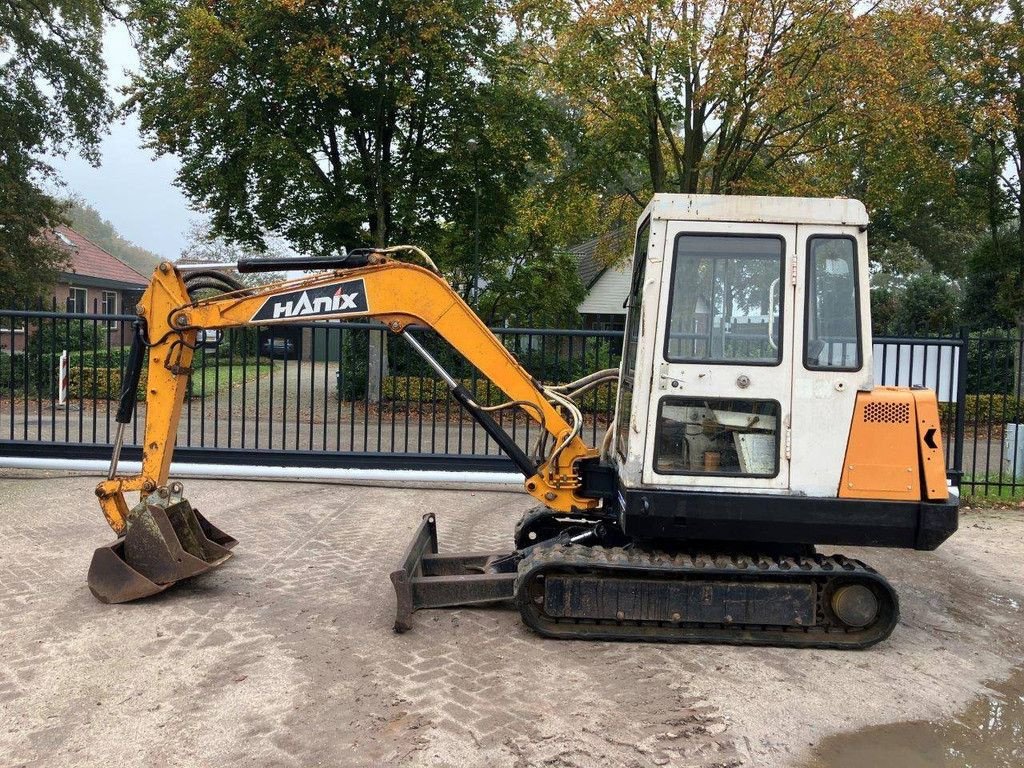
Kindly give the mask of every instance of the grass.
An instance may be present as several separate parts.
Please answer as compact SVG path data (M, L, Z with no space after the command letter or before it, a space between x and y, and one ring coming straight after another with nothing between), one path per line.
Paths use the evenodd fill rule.
M247 364L244 368L240 365L208 366L192 375L192 397L203 397L214 396L217 392L224 393L234 385L241 384L244 380L262 376L272 371L269 363L257 364ZM205 370L205 380L202 371Z
M1012 476L1005 474L1001 475L997 473L986 475L965 475L961 481L964 502L971 506L984 506L1014 504L1024 502L1024 479L1017 480L1015 486Z

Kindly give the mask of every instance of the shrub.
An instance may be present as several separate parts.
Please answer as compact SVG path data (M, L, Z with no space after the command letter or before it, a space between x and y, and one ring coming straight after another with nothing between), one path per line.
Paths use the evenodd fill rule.
M618 366L621 354L621 342L615 339L573 336L544 336L524 334L508 334L501 337L503 344L531 375L548 383L560 383L576 379L600 369ZM369 351L369 330L359 328L345 328L342 332L339 369L338 394L341 400L365 398ZM432 378L432 371L413 349L387 333L387 376L395 378ZM432 332L416 331L416 337L437 361L455 378L461 380L482 379L479 373L453 348ZM382 390L382 398L391 398L389 391Z
M413 377L389 376L384 379L382 390L382 399L398 403L443 404L450 396L447 386L441 380L428 377ZM472 393L476 402L484 406L491 406L501 404L509 399L501 390L482 379L461 379L460 383ZM615 389L603 386L585 393L577 402L585 413L602 413L614 409Z
M243 328L233 328L225 332L226 336L219 346L221 357L225 357L229 354L233 355L236 360L241 357L254 358L258 354L259 340L259 329L255 327L247 327Z
M59 356L62 350L68 350L70 356L79 350L90 352L94 349L105 350L108 343L108 330L104 323L98 321L79 319L72 317L68 319L60 319L40 322L37 328L33 329L29 337L27 352L31 355Z
M69 397L75 399L115 400L119 398L122 385L122 372L120 368L87 367L82 369L72 368L69 373ZM145 399L145 390L148 371L145 365L141 374L137 397L140 401Z
M1014 378L1016 356L1021 353L1021 342L1007 331L998 329L987 329L971 334L967 355L967 391L973 393L1007 393L1015 391Z
M77 367L90 368L123 368L127 363L130 351L130 346L120 346L116 347L101 348L94 352L90 350L81 353L69 351L69 365L73 368Z
M338 395L340 400L357 400L362 399L366 396L367 388L369 345L369 337L367 331L356 329L341 330L340 353L341 358L339 368L341 375L338 380ZM389 348L389 352L397 345L391 344Z
M449 391L444 382L438 379L427 377L388 376L384 378L382 389L382 399L413 403L442 403L449 398ZM473 395L475 401L481 405L487 406L499 404L507 399L501 391L492 385L489 391L485 380L459 379L460 383Z
M193 368L199 368L211 365L241 364L242 359L254 363L258 354L259 342L259 329L255 327L247 328L232 328L224 331L219 343L199 346L193 353Z
M621 358L621 341L596 337L553 336L547 338L547 343L539 346L526 346L529 341L528 337L505 337L504 344L510 351L533 376L550 383L561 383L571 381L601 369L618 366Z
M25 368L28 357L24 354L16 354L0 353L0 387L9 391L17 391L24 388L26 372ZM33 382L33 376L29 371L29 379L30 387Z
M967 427L975 426L998 425L1024 422L1024 398L1019 399L1010 395L970 394L965 396L964 411L965 423ZM951 426L955 413L955 403L939 403L939 411L943 424Z

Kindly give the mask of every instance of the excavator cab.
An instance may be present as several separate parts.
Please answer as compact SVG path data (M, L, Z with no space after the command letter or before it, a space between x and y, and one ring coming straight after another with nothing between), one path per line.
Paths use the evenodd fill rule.
M773 545L829 544L934 548L956 529L956 498L950 504L934 394L926 390L874 387L873 378L865 207L855 200L828 199L656 196L638 225L615 424L614 462L622 493L622 524L627 535L647 538Z
M817 551L820 545L933 549L957 529L958 496L946 481L936 396L926 389L879 387L873 384L865 208L853 200L656 194L637 224L620 367L558 385L537 381L491 333L420 250L408 246L355 252L334 260L240 262L240 271L314 268L311 276L255 288L242 286L216 271L187 272L162 263L139 307L139 331L117 421L129 421L143 350L148 350L147 415L142 473L127 478L117 475L118 438L109 476L97 489L102 509L119 539L96 552L89 581L95 595L104 602L123 602L152 593L225 562L235 541L194 511L167 474L198 332L231 327L359 318L376 318L421 356L466 412L497 442L524 478L524 490L540 502L515 525L508 550L464 555L440 553L434 512L425 515L391 578L396 593L396 631L410 630L418 609L505 602L515 605L529 627L551 638L764 644L794 647L863 648L887 638L899 619L897 594L883 577L859 560ZM498 406L483 407L415 338L420 326L431 327L509 398ZM608 380L619 384L614 419L600 447L585 444L579 397ZM546 437L531 450L518 444L492 416L496 409L516 409L535 421ZM219 290L215 297L197 298L196 288ZM126 492L140 492L140 502L129 509Z

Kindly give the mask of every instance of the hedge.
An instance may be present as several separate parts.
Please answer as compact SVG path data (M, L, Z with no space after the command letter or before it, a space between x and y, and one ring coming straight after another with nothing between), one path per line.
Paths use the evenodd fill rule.
M75 399L115 400L119 397L122 385L122 372L120 368L72 368L69 372L69 397ZM148 367L144 367L141 373L137 399L141 401L145 399L145 390L148 372Z
M1024 398L1018 398L1012 395L992 394L969 394L965 396L964 413L966 425L984 425L990 423L1014 423L1024 421ZM951 403L939 403L940 415L944 419L951 419L955 411L955 405Z
M23 388L26 374L25 368L27 357L23 354L14 354L0 353L0 387L7 390ZM31 371L28 372L30 384L33 383L33 376Z
M0 387L24 392L26 383L26 361L28 366L27 377L29 393L56 393L60 353L53 354L48 351L38 351L13 355L0 353ZM69 350L68 363L71 377L84 376L88 379L88 391L91 398L91 385L94 378L99 382L99 391L103 391L102 383L108 378L108 374L100 373L93 377L91 371L121 370L126 368L131 346L114 346L109 348L101 347L96 350ZM219 350L200 348L194 351L192 366L197 372L204 367L209 368L230 363L237 366L255 364L257 359L255 354L242 355L243 348L240 342L232 356L228 343L224 342L219 346Z
M425 404L430 403L435 404L444 403L449 397L447 386L441 380L428 377L389 376L384 378L382 389L382 400ZM489 386L485 379L460 379L460 383L472 393L476 402L487 407L507 402L509 398L496 386ZM604 412L614 409L615 388L599 387L584 394L577 402L587 412Z
M540 337L530 338L528 334L505 334L501 342L533 376L546 381L570 381L605 368L618 366L620 358L617 342L602 338L566 337L558 336L548 337L545 344L539 346ZM365 397L369 354L369 332L361 329L342 329L339 366L343 375L339 383L343 383L344 390L338 394L344 400L358 400ZM407 345L398 341L389 334L385 334L387 349L388 373L395 378L429 378L429 369L422 359ZM434 333L420 332L418 339L452 376L465 381L473 377L474 370L455 349L439 340Z

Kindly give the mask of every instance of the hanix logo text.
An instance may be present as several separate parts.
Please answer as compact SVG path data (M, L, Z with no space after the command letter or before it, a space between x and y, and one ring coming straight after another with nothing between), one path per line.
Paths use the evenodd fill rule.
M357 313L364 313L368 310L363 280L358 279L269 297L253 317L252 321L267 321Z
M356 306L355 300L359 293L342 293L340 288L333 297L321 297L310 300L308 293L304 291L296 302L290 301L276 301L273 306L273 318L290 317L329 313L350 309L355 310Z

